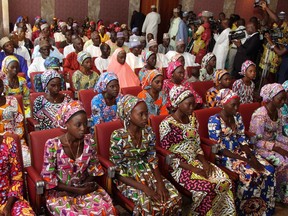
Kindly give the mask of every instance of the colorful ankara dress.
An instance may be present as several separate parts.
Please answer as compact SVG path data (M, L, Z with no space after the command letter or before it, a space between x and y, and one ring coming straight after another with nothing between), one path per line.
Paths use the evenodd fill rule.
M246 152L242 151L240 145L248 145L248 143L244 133L245 130L241 115L238 113L233 117L236 125L234 129L226 125L226 124L219 114L214 115L209 118L208 126L209 138L216 141L218 144L218 148L217 163L238 174L239 178L236 194L236 205L238 209L238 215L242 216L247 215L273 215L275 205L274 190L275 184L274 169L272 165L271 165L259 155L255 153L254 154L259 162L266 168L263 172L257 171L244 161L224 156L221 153L225 148L233 153L241 156L247 158Z
M99 77L99 75L94 71L90 71L90 73L89 74L85 74L79 70L78 70L73 73L72 80L74 88L78 91L82 89L93 89Z
M4 136L1 144L0 145L0 180L1 184L0 191L0 214L2 215L4 209L7 203L8 197L14 197L18 199L14 204L10 213L14 216L20 216L24 215L26 216L35 215L35 214L27 201L23 197L23 183L22 168L19 160L17 151L18 151L16 142L12 137L8 137Z
M117 215L111 199L104 189L99 186L97 190L85 195L72 195L68 193L54 189L58 184L60 182L70 186L80 186L84 183L83 181L89 176L100 176L104 174L103 170L96 155L96 145L91 138L91 135L85 135L84 140L84 146L82 155L75 160L71 159L65 152L59 137L48 140L45 145L43 168L41 174L46 183L46 187L47 191L46 196L46 205L50 213L54 215L103 215Z
M218 100L217 102L216 97L219 92L219 90L217 88L213 87L211 87L211 88L207 90L206 95L206 102L207 107L214 107L218 106Z
M146 126L142 131L142 139L141 146L138 147L133 145L131 136L129 134L124 128L114 131L111 137L110 160L117 166L117 170L122 177L129 177L147 186L151 189L156 190L156 180L153 173L153 169L157 168L158 164L158 159L156 155L155 144L155 135L150 127ZM142 191L132 187L118 180L115 180L117 187L122 193L126 197L130 199L136 204L133 213L135 215L164 215L177 215L178 211L181 207L181 198L178 192L171 183L164 179L165 186L169 193L169 200L163 203L153 201Z
M281 202L288 203L288 158L284 157L278 153L272 150L274 145L288 151L288 137L284 136L282 132L282 120L283 118L280 110L278 110L278 117L277 121L271 120L264 105L255 111L251 117L250 128L249 130L257 135L259 135L259 139L256 143L256 151L263 157L276 167L276 200Z
M255 86L254 82L252 80L251 83L249 86L244 83L243 79L237 79L233 84L232 89L240 98L240 103L242 104L249 103L253 103L253 97Z
M171 116L169 116L160 123L160 144L162 148L169 150L177 156L172 163L172 176L179 184L192 193L192 202L191 215L215 215L228 216L236 215L233 194L231 190L232 184L227 174L226 174L218 167L212 164L213 168L213 172L207 179L189 170L179 167L180 161L202 169L203 169L203 164L195 156L204 154L200 146L200 138L198 132L198 123L195 116L189 116L190 122L187 124L180 123Z

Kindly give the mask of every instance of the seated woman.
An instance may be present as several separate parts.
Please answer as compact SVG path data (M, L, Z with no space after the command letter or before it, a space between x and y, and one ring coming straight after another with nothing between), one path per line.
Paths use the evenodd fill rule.
M156 53L155 53L151 51L146 51L148 52L144 52L143 55L142 60L143 58L144 65L140 71L138 76L141 83L144 77L149 71L157 69L157 70L159 69L155 67L157 60Z
M173 185L161 176L158 166L158 159L156 155L155 142L155 135L152 130L151 127L147 126L148 118L148 110L145 102L138 98L131 95L125 95L121 100L121 106L118 107L118 114L122 121L124 121L124 128L115 130L111 136L110 159L116 166L116 177L115 181L117 188L121 191L124 196L134 201L135 207L133 211L133 215L171 215L176 216L181 214L181 197Z
M117 48L112 55L110 64L109 65L107 69L107 71L109 71L113 72L117 75L120 87L121 88L135 86L140 86L140 84L139 80L137 76L134 72L126 62L126 53L124 49L122 48Z
M166 105L167 97L165 93L162 89L163 83L163 75L156 69L152 70L151 70L143 77L142 82L142 86L143 90L138 94L138 98L144 100L148 108L149 115L167 115L168 111Z
M283 135L287 137L288 137L288 80L286 81L282 84L282 85L286 93L286 100L282 108L281 107L282 118L282 122L283 126L282 127Z
M168 79L164 80L163 89L168 97L166 106L170 112L173 112L173 107L171 106L171 102L169 97L169 93L171 89L175 86L179 86L181 85L185 87L191 91L193 93L195 100L196 105L198 108L202 106L203 101L202 99L189 83L185 82L184 75L185 71L183 66L181 62L179 61L171 61L168 66L167 71L167 75Z
M91 104L91 105L93 124L91 128L94 128L94 125L99 124L103 122L109 122L118 119L117 115L117 104L120 100L121 96L121 94L119 94L119 85L118 78L115 73L111 72L106 72L101 74L99 79L94 89L98 94L92 99Z
M232 89L240 98L240 103L253 103L255 92L254 93L255 87L255 85L253 81L256 77L256 64L249 60L246 60L242 65L241 70L242 71L238 73L243 76L245 76L243 78L236 80L233 84Z
M78 91L82 89L93 89L99 77L99 76L96 71L91 70L92 68L92 60L91 56L88 52L82 51L78 53L77 58L78 61L80 65L80 70L75 71L72 76L72 80L74 88Z
M5 95L22 95L23 97L24 112L26 117L30 117L30 102L29 98L30 92L29 88L27 87L27 83L25 78L18 76L19 68L19 62L18 60L15 56L12 55L5 57L2 63L1 75L0 75L3 80L5 90L4 91Z
M220 89L227 88L229 88L231 82L231 78L229 72L224 69L222 70L218 70L215 72L214 81L213 79L214 85L214 86L207 90L206 95L206 102L207 102L206 106L209 107L214 107L219 106L218 102L216 99L217 94L219 93Z
M117 215L111 199L104 189L97 185L96 181L97 177L103 175L104 172L98 160L96 153L96 146L90 134L85 134L87 127L87 118L86 113L82 105L79 101L72 101L63 105L60 109L56 118L59 126L67 132L63 135L47 140L44 151L44 160L41 174L46 184L46 205L49 211L53 215Z
M263 99L264 105L256 110L253 114L251 118L250 127L249 131L256 134L256 136L258 139L256 143L256 151L263 157L276 167L276 200L283 203L288 204L288 141L288 137L284 136L282 125L288 122L282 122L283 119L280 108L283 107L286 100L286 93L281 85L277 83L267 84L261 88L260 95Z
M200 71L199 80L202 81L206 81L213 80L213 76L215 72L216 61L216 57L212 52L208 53L202 58Z
M245 130L241 115L237 112L240 104L240 100L239 96L229 89L221 89L217 95L217 100L219 100L222 109L219 113L214 115L209 118L208 127L209 138L217 142L218 152L216 156L219 164L236 173L240 176L237 182L236 201L237 212L239 216L250 215L273 215L275 206L274 189L275 180L274 167L271 165L259 155L250 149L249 142L245 136L244 132Z
M18 153L17 144L13 138L8 136L8 134L3 136L3 130L0 137L0 168L1 172L0 177L1 184L0 209L0 215L8 215L19 216L24 215L31 216L35 215L35 214L27 201L23 197L23 180L22 169L21 164L18 157ZM3 89L3 83L1 88Z
M171 174L175 180L177 182L192 193L192 204L190 212L191 215L219 215L236 215L232 190L232 184L227 174L226 174L219 168L205 159L204 154L200 146L200 138L198 132L198 121L192 113L195 105L195 100L191 91L181 86L174 86L170 92L171 103L176 110L173 114L167 117L161 123L159 127L160 133L160 146L165 149L169 150L177 156L173 159L172 166L173 170Z
M41 80L42 86L45 91L45 95L41 95L36 98L34 102L33 109L33 116L38 122L40 126L39 130L49 129L57 127L56 120L56 116L57 112L63 104L69 102L71 99L69 95L60 93L61 87L61 76L57 71L53 70L46 70L41 76Z

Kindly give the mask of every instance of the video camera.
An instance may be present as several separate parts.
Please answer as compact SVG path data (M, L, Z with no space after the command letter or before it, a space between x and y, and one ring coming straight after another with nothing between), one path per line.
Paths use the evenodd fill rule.
M254 7L254 8L259 7L261 7L260 2L260 0L255 0ZM264 1L268 4L270 4L270 0L266 0Z
M277 39L282 39L284 37L284 33L283 33L281 28L277 27L279 28L268 29L264 29L261 31L262 35L265 35L265 33L268 33L270 36L272 40L272 41L276 42L279 40Z
M230 41L235 40L240 40L246 37L245 29L240 29L242 30L232 31L230 32L228 36Z
M200 19L195 19L197 20L193 20L189 21L189 24L194 24L196 26L200 26L202 24L202 20Z

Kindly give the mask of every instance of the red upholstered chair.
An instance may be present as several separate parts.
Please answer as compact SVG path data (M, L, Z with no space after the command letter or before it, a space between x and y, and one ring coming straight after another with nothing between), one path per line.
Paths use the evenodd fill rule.
M131 86L133 87L129 87L121 88L121 93L124 95L129 94L135 96L136 96L142 91L142 87L140 86Z
M135 68L134 71L138 78L139 74L139 73L142 68Z
M175 155L168 150L167 150L160 147L160 139L159 126L162 121L168 116L166 115L161 115L157 116L152 116L150 117L151 119L150 123L153 130L156 136L156 147L157 155L159 159L159 164L160 170L163 176L169 180L177 189L180 193L185 195L186 196L190 197L192 196L191 192L187 190L174 180L170 173L170 170L169 165L174 156Z
M206 104L206 94L207 90L211 88L214 84L213 81L200 81L198 82L193 82L190 84L197 93L201 96L203 100L203 104Z
M31 205L33 209L37 215L41 214L43 215L47 215L46 208L44 193L45 189L45 184L43 180L40 175L42 169L44 156L44 150L45 144L47 140L64 134L64 132L59 128L55 128L55 129L36 131L30 133L30 142L31 156L32 166L26 168L27 176L27 183L29 195L29 200Z
M123 196L121 192L116 188L115 184L113 184L112 179L114 177L115 173L115 167L113 163L109 160L110 148L110 138L113 131L117 129L122 128L123 126L120 120L109 122L108 122L95 125L95 139L97 143L98 151L97 150L99 160L105 172L105 178L106 178L100 185L111 195L114 200L126 209L131 212L132 212L134 207L134 203L130 200Z
M164 80L168 78L167 75L167 67L163 67L162 69L163 79Z
M84 108L87 114L88 120L90 124L92 121L91 117L92 113L91 108L91 102L95 95L96 97L97 93L98 92L96 92L92 89L89 89L85 90L80 90L78 93L79 100L83 103Z
M253 112L261 106L262 105L258 102L256 102L254 103L244 104L240 104L239 111L237 111L241 114L242 118L245 128L246 131L250 130L249 129L251 119Z

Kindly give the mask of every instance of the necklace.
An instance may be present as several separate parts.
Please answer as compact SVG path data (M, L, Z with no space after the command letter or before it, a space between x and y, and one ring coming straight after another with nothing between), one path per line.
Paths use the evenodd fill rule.
M68 147L75 161L77 157L79 153L79 151L80 141L78 141L77 151L76 156L74 154L71 148L71 145L68 140L67 133L65 134L66 142L68 143Z

